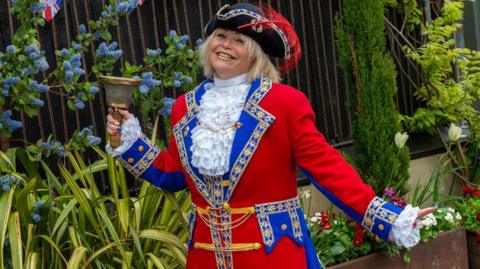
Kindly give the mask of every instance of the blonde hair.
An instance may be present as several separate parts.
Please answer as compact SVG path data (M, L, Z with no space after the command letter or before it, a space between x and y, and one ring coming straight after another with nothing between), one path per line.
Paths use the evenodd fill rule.
M252 59L252 65L247 73L247 80L251 81L262 76L266 77L277 83L281 81L279 72L271 61L269 57L262 49L258 43L251 38L247 36L242 34L245 39L245 45L250 58ZM204 42L199 49L200 55L200 60L203 67L204 77L211 77L215 75L215 71L209 60L208 53L208 49L217 31L216 29Z

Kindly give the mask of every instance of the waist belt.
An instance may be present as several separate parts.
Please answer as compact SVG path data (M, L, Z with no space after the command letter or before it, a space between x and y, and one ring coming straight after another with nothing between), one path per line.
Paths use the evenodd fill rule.
M295 237L301 237L301 232L299 220L296 209L300 208L300 199L297 197L291 199L259 204L248 207L232 208L228 203L224 203L222 207L214 208L210 207L202 208L192 203L192 214L197 216L209 227L212 234L230 232L234 229L240 226L252 215L257 214L257 217L264 242L269 248L272 244L274 239L272 228L270 224L269 216L275 214L288 212L290 221ZM261 244L257 242L249 243L230 243L226 246L219 244L214 239L214 244L196 242L192 245L196 249L200 249L218 252L245 251L261 249ZM234 220L232 220L232 215L241 215ZM281 228L282 230L286 229L284 224ZM190 232L193 233L193 228L191 225Z

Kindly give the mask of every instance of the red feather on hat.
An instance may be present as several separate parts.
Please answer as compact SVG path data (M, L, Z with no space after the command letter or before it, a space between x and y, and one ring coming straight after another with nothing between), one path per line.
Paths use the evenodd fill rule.
M298 36L293 27L285 17L284 17L267 4L261 3L259 6L266 17L267 21L272 23L282 30L286 37L290 48L290 58L286 59L282 63L279 68L281 72L287 72L291 70L295 67L301 56L301 49L300 42ZM264 26L269 24L267 22Z

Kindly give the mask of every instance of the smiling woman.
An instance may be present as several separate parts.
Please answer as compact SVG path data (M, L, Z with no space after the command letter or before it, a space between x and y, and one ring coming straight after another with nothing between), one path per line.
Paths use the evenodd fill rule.
M226 78L233 77L245 73L247 74L247 80L253 80L263 75L270 78L274 82L280 82L280 75L276 68L272 63L268 57L262 50L258 43L248 36L225 28L218 28L207 38L204 44L200 49L200 53L205 77L212 77L216 75L221 78L220 72L224 71L237 73L229 77L227 74ZM228 37L233 38L232 42L225 40ZM234 70L236 66L239 66L238 70ZM243 60L245 66L241 65ZM225 55L220 57L220 53ZM224 67L221 66L223 62Z
M113 134L121 130L122 144L117 149L107 148L110 153L117 157L130 172L164 189L175 191L188 187L192 197L189 249L186 268L191 269L253 269L257 268L316 269L321 266L311 240L297 192L297 167L301 168L314 185L340 208L370 231L382 238L407 247L415 245L419 239L419 231L414 226L417 216L427 213L411 207L399 208L376 197L370 186L364 184L356 172L324 138L315 127L315 117L309 102L303 93L286 85L279 84L279 73L268 56L279 58L282 62L279 70L288 71L295 67L301 53L298 38L292 26L279 14L267 6L258 7L248 4L224 5L209 22L205 30L208 40L202 45L201 54L206 80L191 91L176 100L171 116L172 135L168 150L161 150L142 134L137 119L127 111L120 112L125 117L121 129L118 122L109 116L107 121L108 133Z

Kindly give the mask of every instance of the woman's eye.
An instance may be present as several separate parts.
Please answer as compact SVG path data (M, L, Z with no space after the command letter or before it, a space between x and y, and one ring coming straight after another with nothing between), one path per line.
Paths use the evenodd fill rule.
M241 45L245 44L245 41L242 39L237 39L235 41L239 44L243 44Z
M224 36L226 35L219 33L215 36L220 39L224 39L226 37Z

